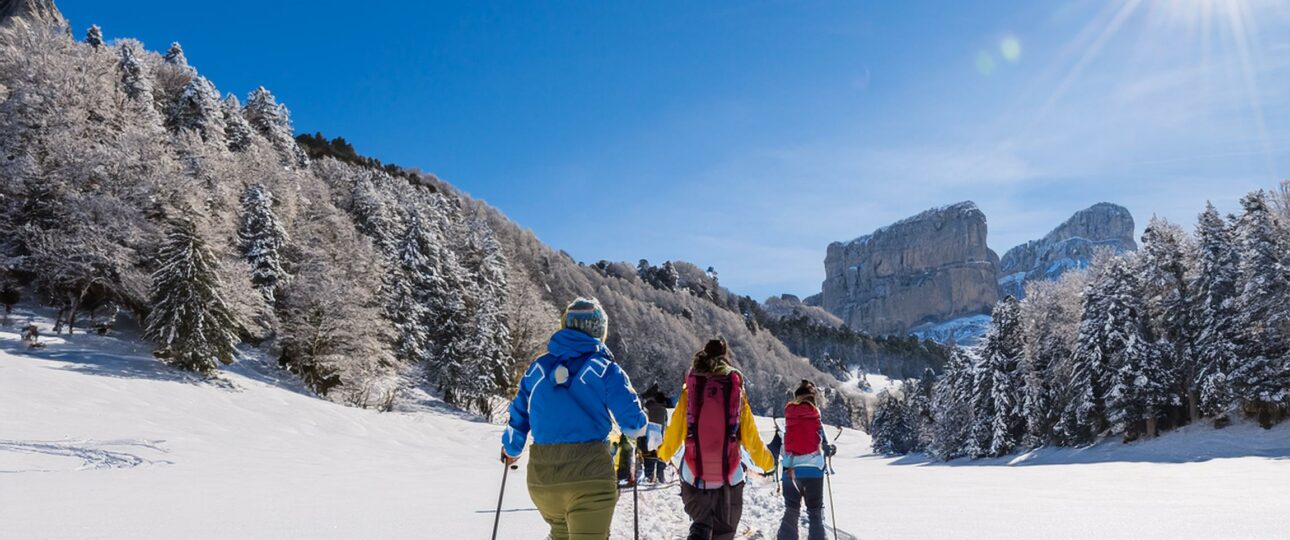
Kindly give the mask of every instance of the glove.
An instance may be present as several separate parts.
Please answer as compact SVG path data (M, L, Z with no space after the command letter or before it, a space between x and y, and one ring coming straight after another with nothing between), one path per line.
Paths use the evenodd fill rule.
M508 465L513 465L518 461L519 457L511 457L506 454L503 448L500 453L500 461Z
M824 450L824 454L826 457L830 457L834 456L837 452L837 446L830 444L825 446Z
M661 445L663 441L663 430L661 424L651 422L647 424L646 445L646 449L649 451L656 451Z

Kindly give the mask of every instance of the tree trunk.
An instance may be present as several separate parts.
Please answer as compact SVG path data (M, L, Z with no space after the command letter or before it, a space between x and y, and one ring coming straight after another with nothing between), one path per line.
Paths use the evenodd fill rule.
M1194 388L1189 390L1187 394L1188 408L1191 423L1195 423L1200 420L1200 416L1198 404L1199 396L1198 398L1198 393Z
M1153 414L1146 417L1146 438L1151 439L1156 437L1157 421L1157 417Z

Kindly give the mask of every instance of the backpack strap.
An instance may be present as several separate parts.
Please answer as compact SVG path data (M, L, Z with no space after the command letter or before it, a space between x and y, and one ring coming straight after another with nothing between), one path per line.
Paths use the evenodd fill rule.
M726 426L727 432L726 443L722 449L722 466L723 478L728 484L731 480L732 472L729 461L730 455L730 446L734 440L732 433L730 415L730 398L733 391L735 380L732 376L726 383L722 385L723 397L723 422Z

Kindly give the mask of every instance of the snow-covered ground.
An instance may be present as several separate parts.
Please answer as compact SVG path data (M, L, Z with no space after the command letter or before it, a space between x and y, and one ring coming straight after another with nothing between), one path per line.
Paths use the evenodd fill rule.
M432 407L387 414L348 408L309 396L273 368L253 359L228 369L216 382L205 382L158 365L141 343L117 338L80 335L54 341L41 351L22 347L15 326L0 327L0 538L488 538L502 469L495 459L500 427ZM871 456L868 436L848 429L840 438L833 489L839 526L861 538L1286 538L1290 527L1290 423L1269 431L1243 423L1217 432L1201 425L1151 441L1127 446L1111 442L1083 450L1051 449L1000 460L938 464L916 459ZM642 538L681 538L687 528L676 485L641 490ZM509 477L500 538L541 539L546 530L524 489L523 466ZM781 506L770 479L755 479L747 492L744 526L750 537L773 537ZM612 538L631 538L631 491L624 491ZM764 419L767 437L774 428Z

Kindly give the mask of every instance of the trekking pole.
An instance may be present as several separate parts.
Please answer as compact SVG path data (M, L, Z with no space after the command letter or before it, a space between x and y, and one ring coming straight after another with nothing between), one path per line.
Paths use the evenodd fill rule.
M633 476L632 480L633 494L633 510L634 536L635 540L639 540L640 536L639 534L638 491L638 482L639 478L636 474L636 468L633 463L632 472ZM637 455L641 455L638 447L637 451Z
M838 534L837 530L835 506L833 496L831 485L831 473L825 475L828 491L831 522L834 534L834 540L838 540ZM827 458L826 463L831 471L831 456Z
M515 465L510 463L504 463L504 470L499 497L492 534L492 540L496 540L497 536L501 510L503 502L505 486L509 470L515 469L519 468Z

